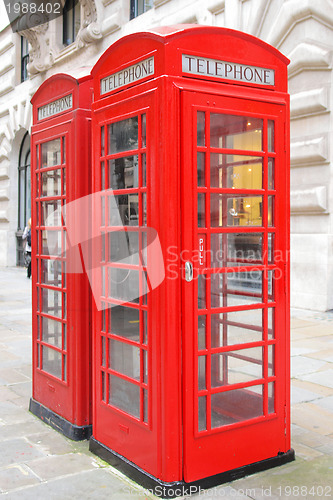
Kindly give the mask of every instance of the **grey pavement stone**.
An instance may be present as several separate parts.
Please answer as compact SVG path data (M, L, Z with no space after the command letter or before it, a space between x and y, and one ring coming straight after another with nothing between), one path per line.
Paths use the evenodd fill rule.
M307 374L315 372L323 366L324 366L326 362L317 360L303 356L294 356L291 360L291 373L292 377L298 377L301 375Z
M294 404L316 400L317 400L318 396L316 393L303 389L293 386L291 388L291 403Z
M39 422L33 420L29 420L22 425L22 422L10 425L8 424L5 426L0 427L0 441L5 441L17 437L23 437L28 436L32 434L36 434L40 433L41 427Z
M74 442L64 437L60 437L59 433L51 429L43 430L49 426L47 426L41 422L40 428L42 432L27 436L27 441L34 445L38 449L44 453L48 455L62 455L66 453L71 453L77 451Z
M123 481L112 475L103 469L97 469L95 470L82 472L77 474L49 481L21 490L9 493L6 497L9 500L82 500L83 498L91 500L105 500L109 499L116 500L143 500L147 497L142 490L133 489L130 484Z
M27 463L28 461L46 456L40 451L38 450L34 446L27 442L27 440L23 438L18 438L0 442L0 468L15 464Z
M333 396L328 396L330 397L321 398L314 401L315 404L323 408L332 412L332 416L333 414Z
M24 464L16 464L0 470L0 491L5 492L10 490L37 484L41 481L29 470L29 468Z
M39 477L43 480L53 479L60 476L64 476L73 474L98 467L97 463L93 456L89 456L78 453L68 453L64 455L48 456L34 460L29 462L29 468Z
M301 375L298 377L303 380L311 382L328 387L333 388L333 369L329 369L324 371L311 373L311 374Z

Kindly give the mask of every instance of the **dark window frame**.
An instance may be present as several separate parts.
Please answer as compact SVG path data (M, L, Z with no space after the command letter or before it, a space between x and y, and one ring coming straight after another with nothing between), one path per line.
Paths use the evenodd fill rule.
M27 67L29 61L29 57L28 40L23 36L21 36L21 73L20 77L21 79L21 83L25 81L29 78Z
M131 20L135 18L153 8L153 2L152 0L148 0L149 1L151 5L146 5L147 0L142 0L141 0L140 4L142 1L142 5L139 6L139 2L140 0L130 0L130 20Z
M75 28L77 23L81 24L80 4L79 0L66 0L65 4L63 8L63 45L67 46L72 44L75 40L78 32Z

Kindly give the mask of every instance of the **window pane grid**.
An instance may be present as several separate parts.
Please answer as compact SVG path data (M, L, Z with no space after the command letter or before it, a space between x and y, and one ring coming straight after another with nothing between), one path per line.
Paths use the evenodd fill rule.
M101 140L101 159L105 157L105 167L101 169L101 186L112 190L121 219L120 226L118 220L110 218L110 199L105 195L106 201L102 204L103 254L106 260L104 271L104 283L102 290L103 299L107 307L105 314L107 349L107 366L103 366L102 373L103 388L101 392L102 400L115 408L132 416L145 425L149 425L148 390L149 352L146 328L148 304L143 296L146 288L146 270L142 247L144 240L142 226L147 223L146 206L147 202L146 173L146 156L145 113L140 113L134 117L103 125L104 144ZM124 287L132 275L131 291L136 290L133 296L127 296ZM128 263L121 263L127 247ZM126 240L119 246L121 238Z
M273 197L267 195L274 194L274 167L272 162L276 156L272 144L274 136L274 122L270 121L270 139L268 135L267 120L224 115L223 121L230 122L232 128L228 135L219 137L219 115L199 111L197 127L205 131L196 148L198 165L198 236L205 236L207 255L204 262L207 267L201 277L205 284L198 286L198 297L205 289L205 302L198 302L198 315L205 315L207 345L198 342L196 369L198 383L197 432L206 432L230 425L238 425L252 418L264 418L274 406L274 394L268 399L268 385L273 394L272 383L275 379L274 334L268 337L268 328L272 333L274 326L269 324L267 305L275 306L274 299L274 276L274 240L267 235L275 233L268 228L274 226ZM219 335L223 344L219 346L212 345L212 317L243 313L247 315L252 312L260 315L261 324L224 320L214 324L219 326ZM251 205L251 200L260 207L260 217L253 227L241 222L235 225L226 222L226 216L242 214L243 206L235 207L235 201L231 202L227 199L244 200L244 214ZM237 169L233 180L244 174L253 175L253 165L262 180L249 188L248 181L242 181L242 185L226 185L229 181L227 176ZM246 398L251 409L247 415L233 415L235 401ZM219 394L225 394L227 398L221 408L230 408L224 418L216 413ZM230 304L227 297L254 299L260 300L261 304ZM215 201L213 195L225 197L219 199L219 214L218 225L210 220ZM228 380L230 368L229 361L240 364L239 373L229 386ZM258 281L259 290L244 287L248 272ZM237 254L240 247L237 237L243 240L243 249L254 247L252 258L249 253ZM214 387L212 376L217 370L224 387ZM244 336L230 342L229 329ZM255 147L238 148L237 144L246 144L250 141ZM219 257L214 256L213 249L221 251ZM239 134L236 126L243 120ZM221 297L217 303L212 292ZM210 163L212 157L215 165L213 171ZM211 130L214 135L211 143Z

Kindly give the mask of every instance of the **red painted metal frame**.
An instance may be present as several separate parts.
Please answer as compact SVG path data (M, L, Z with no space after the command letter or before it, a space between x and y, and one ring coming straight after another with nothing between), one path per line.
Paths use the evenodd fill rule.
M116 409L103 412L98 397L100 390L99 382L100 356L99 343L101 312L93 309L94 351L94 439L150 474L165 482L191 481L272 456L289 448L289 319L289 265L287 254L289 248L288 169L288 132L287 59L274 48L251 36L227 29L195 26L177 26L158 29L154 32L133 34L119 40L105 52L92 70L94 83L93 124L94 164L99 166L100 126L129 114L134 114L143 109L147 110L147 162L149 170L147 182L148 225L157 231L163 252L166 276L163 283L149 294L148 303L150 350L150 421L148 427ZM240 114L247 112L257 117L261 112L266 119L278 117L276 110L281 108L286 125L279 137L285 147L275 195L280 197L277 208L278 220L276 231L280 234L275 246L283 252L284 260L281 264L285 278L277 286L280 308L275 321L281 328L282 341L278 348L280 387L276 404L279 413L278 426L269 428L279 433L277 447L273 437L269 437L266 451L264 444L258 448L262 426L274 421L271 417L223 430L219 429L206 436L195 431L195 414L194 397L197 381L196 355L193 339L196 335L196 282L186 283L183 278L183 265L198 248L196 221L196 160L193 155L196 150L196 134L192 105L204 110L220 106L224 95L231 113L234 105ZM222 47L228 47L228 60L275 69L275 86L270 89L246 83L219 81L213 78L183 75L181 67L181 54L186 53L227 60ZM100 94L100 80L152 54L155 59L155 72L152 78L128 85L104 95ZM225 449L223 440L229 432L230 443L236 435L239 451L234 459L234 448ZM94 181L94 191L101 189L98 174ZM280 420L281 411L286 419L286 424ZM258 190L258 194L265 196L264 190ZM252 229L241 229L251 234ZM263 270L272 267L261 265Z
M92 86L90 76L77 80L67 75L60 74L51 77L43 83L32 99L33 109L33 121L31 145L32 205L32 300L33 322L33 401L44 408L69 422L69 429L79 427L86 428L92 424L91 392L91 298L89 282L86 274L63 274L61 288L42 284L41 261L38 248L42 251L41 232L44 228L38 218L42 218L41 209L37 213L37 204L41 208L41 185L40 173L59 168L58 166L41 169L41 146L54 139L65 138L66 158L64 162L63 143L62 139L62 162L61 169L65 171L66 195L46 197L48 201L62 200L62 204L71 202L90 193L91 175L90 155L91 111ZM66 378L62 367L62 380L42 369L37 353L41 345L48 345L43 341L40 323L40 339L38 335L38 323L40 317L53 318L41 312L41 287L60 291L67 297L63 305L64 312L62 322L66 328L67 344L56 350L66 357ZM69 94L73 95L73 107L69 110L38 121L38 108ZM57 228L62 231L64 239L68 228L62 225ZM66 264L67 256L54 258ZM77 432L69 430L69 437ZM48 260L51 256L46 255L42 258ZM62 185L64 180L62 172Z

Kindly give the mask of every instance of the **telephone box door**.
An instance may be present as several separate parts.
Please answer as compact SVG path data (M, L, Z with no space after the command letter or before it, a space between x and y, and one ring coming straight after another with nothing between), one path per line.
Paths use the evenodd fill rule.
M187 273L183 280L184 446L184 480L188 482L270 458L289 450L288 419L288 328L287 309L288 269L287 255L288 243L288 179L286 173L286 134L284 124L286 107L281 99L280 103L265 102L263 97L248 99L184 92L182 98L183 244Z
M100 145L95 150L95 165L100 165L95 177L94 191L99 194L99 202L94 205L94 220L99 232L98 238L99 246L95 253L100 255L100 261L94 279L97 296L94 318L95 395L94 400L94 438L126 458L133 460L145 470L158 472L154 451L156 444L156 422L153 427L152 402L155 382L151 377L153 340L149 331L151 294L146 295L151 285L147 277L147 242L150 238L146 228L150 224L149 191L149 175L151 134L154 129L153 94L144 98L135 98L127 102L110 104L95 112L93 127L94 143Z

